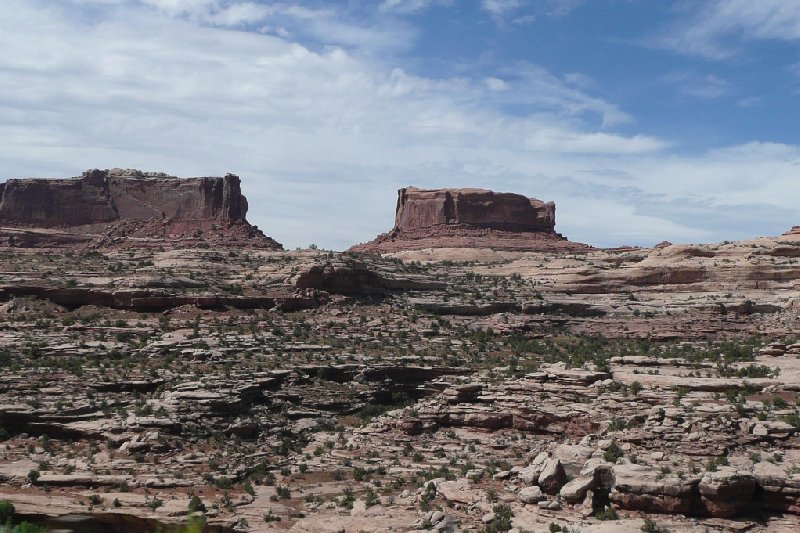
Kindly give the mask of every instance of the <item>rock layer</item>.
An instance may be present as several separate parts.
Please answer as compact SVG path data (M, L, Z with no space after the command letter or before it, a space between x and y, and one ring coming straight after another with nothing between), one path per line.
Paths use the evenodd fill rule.
M553 202L545 203L540 200L510 193L496 193L490 190L476 189L440 189L428 190L409 187L398 190L398 198L395 229L403 232L445 224L452 225L466 225L514 231L532 231L553 232L555 225L555 206Z
M584 249L589 247L576 243L571 243L555 231L555 204L511 193L499 193L482 189L421 189L410 187L398 190L395 225L389 233L383 234L371 242L352 247L351 251L384 253L402 250L429 248L464 248L482 247L506 250L539 250Z
M0 225L7 227L0 232L9 245L22 247L73 244L77 241L107 244L130 237L141 239L169 240L173 244L189 236L195 241L216 241L234 244L251 244L258 247L280 248L279 244L265 236L246 221L248 203L241 191L240 177L231 174L221 177L178 178L167 174L118 169L104 170L93 169L74 179L12 179L0 185Z

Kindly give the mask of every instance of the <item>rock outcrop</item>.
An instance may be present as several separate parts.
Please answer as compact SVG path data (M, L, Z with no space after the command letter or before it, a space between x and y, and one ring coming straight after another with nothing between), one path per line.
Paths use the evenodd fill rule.
M117 244L128 239L137 239L137 245L168 239L171 245L210 243L246 245L262 248L281 248L278 244L246 221L248 203L241 191L240 177L232 174L221 177L178 178L167 174L118 169L104 170L85 171L82 176L70 179L12 179L0 185L0 237L10 246L29 247L89 243L102 246Z
M482 189L421 189L410 187L398 190L395 226L389 233L381 235L371 242L352 247L350 251L384 253L405 250L429 248L490 248L504 250L567 250L588 249L586 245L570 242L555 231L555 204L511 193L499 193Z
M512 193L496 193L492 191L480 189L441 189L427 190L411 187L398 190L398 197L395 230L407 231L445 224L454 225L466 225L514 231L534 231L553 232L555 225L555 206L553 202L545 203L539 200Z

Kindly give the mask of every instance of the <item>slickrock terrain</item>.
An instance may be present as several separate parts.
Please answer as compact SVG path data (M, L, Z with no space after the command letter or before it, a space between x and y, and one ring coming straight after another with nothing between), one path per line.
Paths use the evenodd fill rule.
M160 173L147 173L136 170L94 170L86 171L81 177L69 179L12 179L0 185L0 238L6 245L14 247L81 246L101 247L126 246L168 246L172 248L205 245L227 245L279 249L280 245L246 222L247 200L241 192L239 177L231 174L225 176L182 179Z
M673 532L708 531L795 532L800 525L800 232L777 237L706 245L663 245L650 249L520 251L484 248L427 248L383 254L213 246L173 249L131 239L126 246L78 249L0 248L0 512L13 505L12 523L27 521L63 531L295 531ZM207 216L232 217L230 203L212 204ZM532 224L550 225L546 206ZM401 222L419 217L405 206ZM112 216L100 207L91 217Z
M395 226L390 232L379 236L371 242L352 247L349 251L381 253L430 248L492 248L498 250L515 250L544 251L549 250L573 251L589 249L586 245L570 242L555 231L555 206L553 202L545 203L537 199L510 193L501 193L480 189L435 189L431 190L409 187L398 190Z

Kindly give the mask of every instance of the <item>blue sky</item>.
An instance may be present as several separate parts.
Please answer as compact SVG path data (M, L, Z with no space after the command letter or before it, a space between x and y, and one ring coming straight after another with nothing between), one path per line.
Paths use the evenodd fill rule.
M440 187L475 186L519 193L557 202L557 229L572 239L602 246L672 242L705 242L779 234L800 221L800 140L798 134L800 75L800 2L785 0L652 1L648 0L376 0L302 1L232 0L6 0L0 26L0 162L4 177L73 176L90 167L122 167L164 171L180 176L240 174L250 201L250 220L288 247L316 244L338 250L369 239L392 226L396 189L403 186Z

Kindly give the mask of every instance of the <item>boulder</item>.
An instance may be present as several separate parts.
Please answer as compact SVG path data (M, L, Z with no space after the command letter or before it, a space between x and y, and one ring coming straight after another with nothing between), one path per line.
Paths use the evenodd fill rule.
M549 459L544 466L538 480L538 484L546 494L557 494L560 490L567 482L567 475L560 460L556 459Z
M521 489L519 493L519 499L522 503L529 504L536 503L547 498L546 497L538 486L532 486Z
M568 502L575 502L582 501L586 496L589 491L595 488L596 484L594 475L587 475L578 477L568 482L560 489L559 494L561 498Z
M538 483L539 478L544 466L544 464L548 458L548 454L545 452L540 452L532 462L530 465L518 471L517 475L520 481L526 484L534 484Z
M560 444L554 451L554 457L560 460L568 475L575 476L580 472L587 460L591 457L595 450L594 446L589 446L566 444Z

